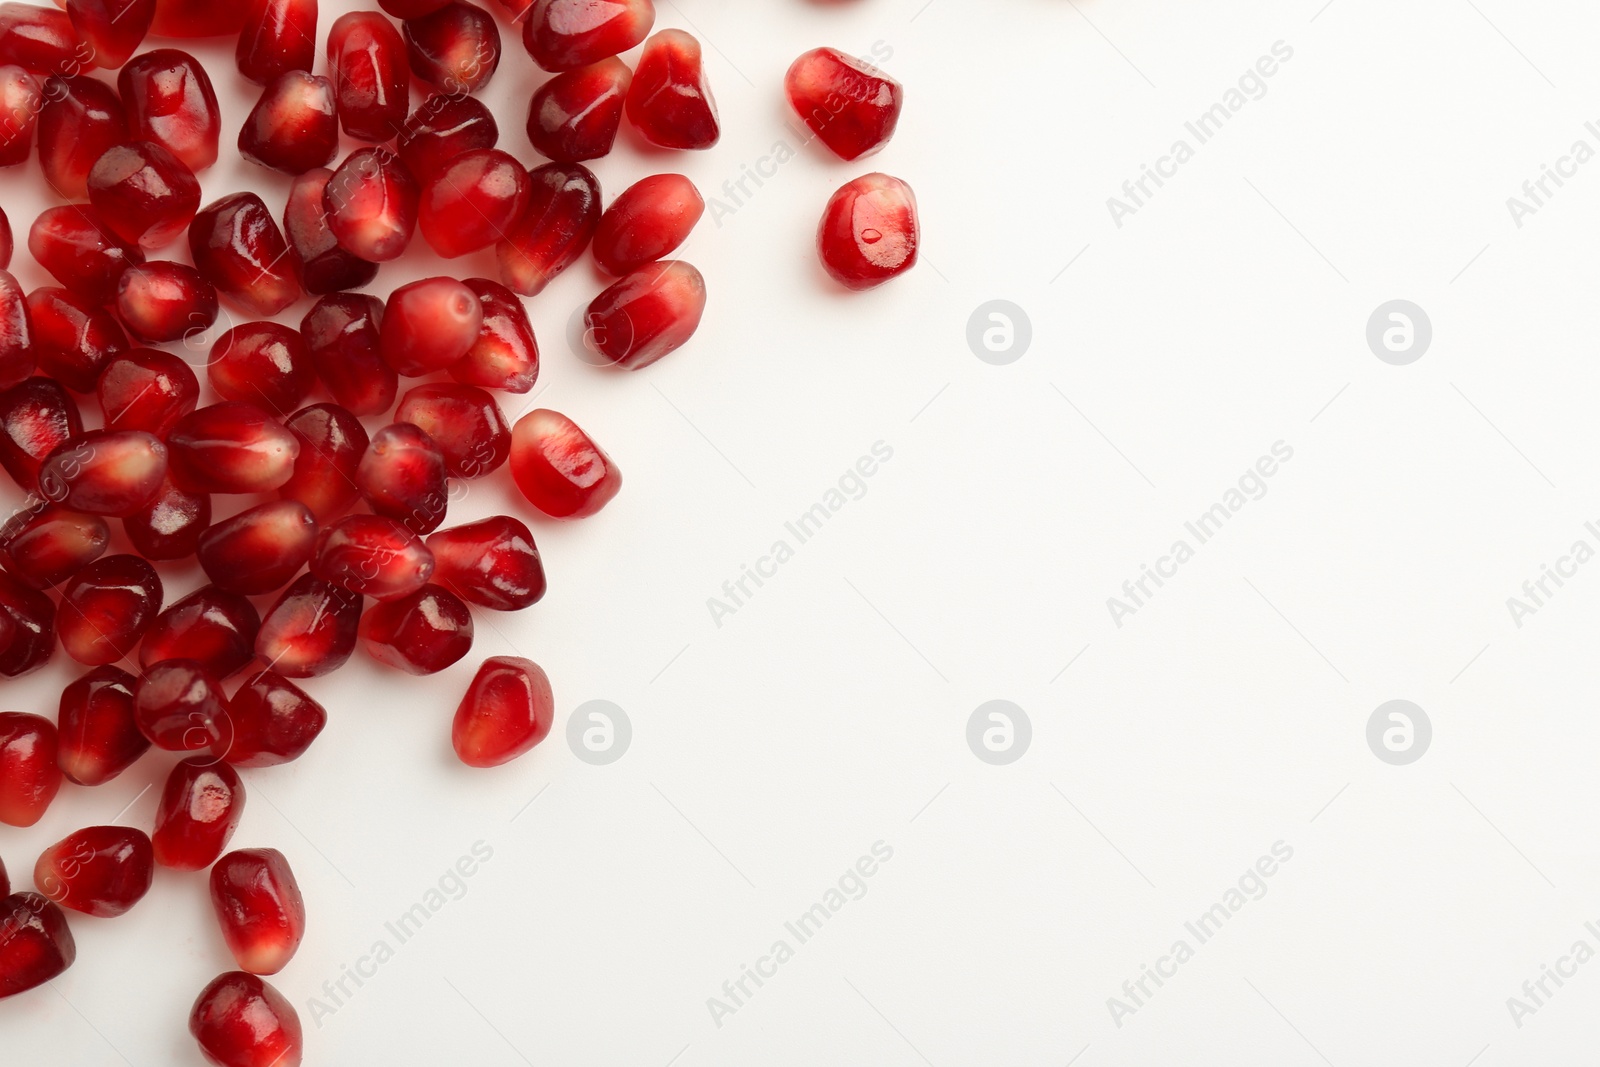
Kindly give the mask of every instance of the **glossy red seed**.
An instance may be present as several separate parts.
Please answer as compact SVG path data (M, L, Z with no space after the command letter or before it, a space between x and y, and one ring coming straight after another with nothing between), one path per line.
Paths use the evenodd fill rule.
M436 673L462 659L472 647L473 623L470 611L462 599L448 590L436 585L426 585L408 596L376 604L362 618L359 634L367 653L380 663L411 674L422 675Z
M133 54L148 32L155 13L156 0L65 0L66 10L79 40L93 49L93 64L110 71L123 66Z
M431 554L419 538L398 521L380 515L351 515L321 530L311 565L311 574L343 589L384 600L405 596L426 584L433 574L434 562ZM353 640L355 627L352 623L351 634Z
M380 349L381 325L384 313L383 303L375 297L346 293L324 295L302 319L301 331L307 342L313 367L338 404L359 416L382 414L392 408L398 387L398 374L383 360Z
M537 295L556 277L580 257L589 244L601 217L601 190L595 175L581 164L548 164L530 171L530 195L528 209L496 247L501 279L510 289L524 296Z
M236 772L227 763L219 763L209 756L198 756L183 760L174 766L164 787L151 836L156 862L162 866L181 871L197 871L206 868L221 855L241 819L246 801L244 788Z
M220 1067L301 1067L303 1043L301 1023L291 1003L261 978L241 972L228 972L213 980L201 993L191 1011L188 1027L208 1060Z
M43 589L58 585L101 556L109 545L110 531L102 517L74 512L31 496L0 530L0 560L9 572L33 587Z
M309 509L297 501L279 500L259 505L214 525L203 534L198 543L197 556L203 570L215 585L228 591L248 595L260 595L276 591L286 585L310 558L317 528L315 519Z
M140 758L150 747L150 742L139 729L133 709L134 676L114 666L104 665L93 669L69 684L63 691L59 703L57 764L67 779L82 786L97 786L114 779Z
M668 260L654 263L632 272L596 297L587 307L585 343L593 352L625 369L637 370L650 365L685 344L697 330L704 311L706 298L705 281L697 269L685 262Z
M239 36L236 49L236 62L241 75L258 84L267 85L289 70L312 71L316 51L318 6L317 0L252 0L248 5L244 28Z
M31 151L42 101L38 79L18 65L0 66L0 167L14 166L27 160Z
M892 138L899 120L904 94L900 83L872 65L831 48L819 48L800 55L789 68L785 81L787 98L794 111L830 150L844 160L854 160L876 153Z
M119 661L133 650L160 610L163 599L163 584L151 564L134 555L108 555L79 570L63 587L57 622L58 635L64 650L76 660L92 667Z
M254 193L235 193L213 202L196 215L189 229L189 246L197 269L220 293L251 315L266 317L282 311L300 296L300 287L283 233L259 196Z
M468 95L436 93L428 97L408 118L397 138L397 152L414 178L420 183L426 183L443 167L467 152L495 147L499 134L498 126L488 106Z
M127 111L131 136L163 145L197 174L217 160L221 126L217 100L210 79L199 62L192 55L176 49L156 49L135 57L119 71L118 89Z
M622 193L605 212L593 240L594 255L599 266L612 275L621 276L662 258L680 247L704 213L704 200L691 180L680 174L661 174L645 178Z
M90 63L93 54L89 46L79 41L66 11L29 4L8 2L0 5L0 64L14 64L37 73L79 72Z
M204 332L215 323L219 308L216 289L189 265L168 261L156 261L128 267L117 282L116 311L131 337L145 343L170 343Z
M422 429L407 423L394 423L374 433L368 448L357 468L356 482L363 496L375 514L397 520L414 533L423 534L436 529L443 520L449 501L446 458L439 445Z
M252 656L260 622L256 609L244 596L215 585L206 585L170 605L151 624L140 647L140 663L147 668L164 661L181 659L194 661L213 678L226 678L247 664Z
M537 64L546 71L570 71L622 53L644 41L654 23L655 13L653 0L535 0L523 22L523 44Z
M110 312L92 301L61 288L43 287L29 294L27 300L28 315L33 331L38 370L79 393L92 393L104 367L128 350L126 335Z
M911 269L918 260L920 233L915 196L909 186L901 180L877 172L858 178L842 187L829 200L817 233L817 248L824 267L835 280L851 290L869 290Z
M34 369L33 334L26 296L16 279L8 272L0 267L0 390L12 388L27 379Z
M541 558L527 525L506 515L434 532L425 542L435 558L434 581L471 603L503 612L528 608L543 597L548 586Z
M404 40L390 21L371 10L343 14L330 28L327 46L330 74L336 90L340 119L346 134L357 140L379 143L392 139L406 120L410 71Z
M350 154L333 173L324 190L324 202L328 225L341 247L360 258L376 263L398 258L407 248L416 226L420 195L418 186L400 158L384 148L362 148Z
M64 442L82 433L82 422L76 403L59 383L51 379L34 377L0 393L0 464L23 491L31 492L37 490L39 469L46 457Z
M250 402L275 414L286 415L297 408L317 382L307 346L298 329L271 322L253 322L236 327L219 338L212 348L207 373L211 385L223 400Z
M464 478L481 477L500 467L508 458L510 447L510 427L493 397L483 390L473 386L440 383L418 386L405 394L396 412L396 421L417 426L431 438L443 454L449 475Z
M554 699L548 678L538 665L522 657L490 657L481 665L456 712L452 730L452 744L460 760L470 766L484 768L502 765L529 751L549 734L554 720Z
M290 189L284 216L284 230L306 291L315 296L364 287L372 282L378 273L378 265L361 259L340 247L327 221L324 203L324 191L333 171L318 167L298 175Z
M542 85L533 95L527 126L528 137L537 151L556 162L577 162L605 156L611 151L621 119L624 100L631 84L631 72L621 60L613 57L558 75Z
M499 64L501 48L499 32L492 17L482 8L457 0L452 0L436 11L405 21L402 27L412 74L421 82L448 94L471 94L489 82Z
M191 493L245 493L268 492L282 486L292 475L299 444L294 435L256 405L239 402L225 402L198 409L178 421L168 434L173 482Z
M57 764L57 727L42 716L15 712L0 713L0 823L21 827L32 826L38 821L53 800L60 788L61 774Z
M714 146L721 137L718 113L704 70L700 41L682 30L666 29L648 39L636 70L626 101L628 119L648 142L669 149L703 150Z
M255 975L277 974L292 959L304 936L306 919L304 902L296 880L283 853L273 849L248 849L232 851L220 858L209 873L210 896L226 945L241 969Z
M174 485L168 477L150 504L123 518L124 530L136 551L149 560L157 561L182 559L195 554L200 534L210 525L211 507L209 495L185 492Z
M232 765L244 767L262 767L282 764L297 759L309 748L326 724L327 716L321 705L279 673L268 670L256 674L237 690L229 703L234 729L233 743L226 758Z
M149 892L154 876L154 857L150 839L143 831L121 826L93 826L78 830L44 850L34 868L34 882L44 896L65 908L98 917L117 917L127 912Z
M129 140L127 120L121 101L112 87L91 77L74 76L65 78L53 77L43 85L44 102L39 114L37 130L39 162L45 180L57 195L70 200L87 200L87 179L91 168L105 151Z
M247 14L247 6L244 0L157 0L156 15L150 31L152 35L164 37L193 38L237 35L243 28Z
M76 959L76 947L63 912L57 905L37 893L17 893L0 900L0 930L7 931L7 936L0 939L0 999L16 995L37 987L65 972Z
M148 666L134 688L134 713L139 729L159 749L175 752L209 752L218 756L225 753L231 741L231 728L225 695L216 681L197 661L180 659L159 662Z
M284 425L299 438L300 448L292 479L279 489L280 498L304 503L320 525L341 518L360 497L356 482L357 469L369 443L368 433L353 413L335 404L319 404L297 411Z
M285 72L266 86L239 132L238 147L242 156L263 166L294 175L329 164L335 157L338 147L338 115L332 83L324 78L299 69Z
M482 324L483 309L475 293L458 280L435 276L402 286L391 294L386 306L380 332L380 349L385 361L402 376L420 376L449 367L464 356L477 339Z
M325 675L343 666L355 649L363 599L358 593L307 573L292 583L263 618L256 642L256 656L272 670L293 679ZM366 566L375 574L384 560L363 555L354 566ZM319 570L318 558L313 559L313 573Z
M189 365L174 354L140 347L111 362L101 374L96 391L107 429L142 430L162 438L178 420L195 409L199 393L198 381Z
M539 375L539 349L522 302L512 291L499 283L480 278L469 278L463 283L478 296L484 319L477 338L464 356L449 367L450 376L463 384L499 389L515 393L525 393L531 390Z
M514 426L510 462L513 478L525 498L546 515L557 518L581 518L597 512L619 491L623 479L618 467L581 428L561 413L538 408L520 419Z
M42 464L39 474L39 493L48 500L74 510L101 515L125 516L147 505L159 490L167 468L168 452L161 440L144 431L90 431L58 446Z
M18 677L43 666L49 659L55 648L55 604L47 595L24 585L7 574L0 573L0 611L9 621L9 625L0 627L0 676Z
M116 297L120 275L132 264L141 264L144 257L137 247L126 244L92 206L71 205L45 209L29 228L28 249L37 262L47 270L66 288L95 304L110 304Z
M128 244L150 249L163 248L177 239L193 221L200 204L200 186L191 169L163 146L147 141L134 141L109 148L93 163L86 179L88 196L106 227Z
M444 258L453 258L496 244L525 213L530 195L529 175L513 157L497 149L481 149L464 154L438 172L421 195L418 226L430 246Z

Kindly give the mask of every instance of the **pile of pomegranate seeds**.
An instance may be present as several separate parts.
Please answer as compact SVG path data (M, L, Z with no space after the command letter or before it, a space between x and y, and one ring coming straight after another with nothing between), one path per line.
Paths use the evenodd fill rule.
M706 211L696 185L677 172L643 177L608 204L586 162L609 154L625 119L647 143L668 150L709 150L722 135L698 40L678 28L656 31L653 0L499 0L501 15L547 78L532 94L525 119L535 166L498 146L500 122L474 95L505 60L497 16L465 0L381 0L326 27L326 73L318 75L316 0L64 0L65 11L22 3L0 4L0 168L27 164L37 138L39 172L61 203L27 226L27 251L58 284L25 292L11 274L12 225L0 211L0 466L28 498L0 527L0 677L39 669L59 646L86 670L61 692L57 717L0 711L0 823L26 828L40 821L63 785L99 787L155 749L175 754L151 832L113 825L82 827L43 851L32 870L36 892L15 891L0 863L0 999L38 987L71 967L77 954L65 911L112 918L139 904L157 868L208 873L222 949L237 966L199 992L188 1025L206 1058L225 1067L297 1067L303 1032L292 1004L263 978L289 966L307 931L307 909L288 859L274 849L229 849L247 802L239 771L293 762L318 739L329 713L297 683L341 668L357 651L399 671L425 676L469 659L476 611L523 611L546 594L545 565L528 524L510 514L450 525L451 487L471 478L508 477L538 516L569 520L597 514L622 488L618 465L571 417L540 407L511 422L493 391L526 395L538 380L541 354L524 305L587 251L614 282L587 305L585 343L609 365L638 371L690 342L706 309L706 279L676 255ZM874 172L845 184L827 204L817 238L821 264L848 289L871 289L915 265L919 241L915 199L905 181ZM904 97L898 81L832 48L800 56L784 80L789 103L822 145L846 162L880 151L895 133ZM489 769L521 757L551 734L556 706L545 670L526 658L499 655L478 662L451 724L450 742L462 764ZM141 49L146 37L237 36L237 71L262 90L234 141L240 157L293 178L282 205L243 189L203 202L198 174L216 164L225 134L210 73L181 48ZM493 248L499 280L440 273L378 295L361 294L418 234L440 263ZM209 584L171 602L155 562L200 570ZM219 521L212 522L213 496L246 496ZM295 327L266 320L308 302ZM97 404L100 425L86 431L81 404ZM411 81L433 93L411 110ZM621 55L643 45L635 69Z

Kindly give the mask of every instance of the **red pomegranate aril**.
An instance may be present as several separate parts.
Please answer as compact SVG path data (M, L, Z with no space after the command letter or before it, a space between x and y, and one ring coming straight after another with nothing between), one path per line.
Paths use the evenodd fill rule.
M105 227L128 244L148 249L163 248L176 240L190 225L200 205L200 186L191 169L163 146L147 141L135 141L108 148L92 165L86 179L87 194Z
M71 205L45 209L36 219L29 230L28 247L35 260L69 290L95 304L110 304L116 297L120 277L128 266L142 264L144 257L136 246L131 247L113 233L110 225L90 206Z
M405 44L395 26L377 12L363 11L343 14L330 28L327 46L330 75L337 95L339 115L345 134L357 140L379 143L393 139L405 121L409 103L410 70Z
M327 222L339 245L354 255L370 262L384 262L401 256L409 244L417 222L420 193L417 183L398 156L382 148L363 148L351 153L336 169L323 191Z
M19 65L0 66L0 167L14 166L26 162L31 151L42 101L38 80Z
M393 405L398 390L398 374L381 356L380 342L384 309L383 302L372 296L335 292L320 299L302 320L301 331L307 343L313 367L338 404L358 416L377 415L387 412Z
M374 433L368 448L357 468L356 484L374 513L399 521L414 533L425 534L437 528L443 520L449 503L446 459L438 444L419 427L406 423L394 423Z
M304 575L292 583L264 617L256 641L256 657L267 665L268 669L293 679L325 675L343 666L355 649L363 598L356 592L317 577L318 559L313 558L313 573ZM380 555L363 556L352 563L356 567L365 566L376 575L386 560Z
M298 298L301 290L285 240L275 220L257 193L234 193L210 204L196 215L189 229L189 245L197 270L224 296L252 315L267 317L282 311Z
M83 568L63 586L57 621L58 635L64 650L81 664L97 666L118 661L131 652L160 611L163 599L163 584L151 564L137 556L121 554L104 557Z
M500 467L508 458L510 447L510 427L493 397L483 390L473 386L440 383L419 386L408 391L402 399L395 416L399 423L416 425L432 439L444 456L449 474L461 478L479 478Z
M9 389L22 383L34 370L33 334L26 296L17 280L8 272L0 267L0 390Z
M51 74L65 71L78 72L90 63L93 54L89 46L79 41L68 14L64 10L21 3L2 3L0 7L0 64L14 64L38 74Z
M163 789L151 837L156 862L162 866L181 871L199 871L212 864L224 851L242 816L246 799L243 785L233 768L208 756L186 758L174 766Z
M788 102L813 133L838 157L851 162L879 151L892 137L898 124L904 96L901 84L874 66L831 48L817 48L798 57L786 73L785 85Z
M0 930L7 934L0 940L0 1000L37 987L65 972L75 960L76 947L64 914L57 905L38 893L19 893L0 899Z
M314 67L318 7L317 0L250 0L244 28L239 36L236 49L236 62L241 75L258 84L267 85L290 70L309 71Z
M594 256L600 267L614 276L621 276L662 258L681 246L704 213L704 200L692 181L680 174L662 174L645 178L622 193L604 213L593 240Z
M551 72L570 71L622 53L644 41L653 25L655 14L653 0L535 0L523 23L523 44L540 68Z
M360 636L367 653L378 662L411 674L423 675L436 673L462 659L472 647L473 623L470 611L460 597L438 585L426 585L406 597L378 603L368 610L360 624Z
M431 553L417 536L398 521L379 515L351 515L321 530L311 565L311 573L326 582L351 592L386 600L405 596L424 586L432 578L434 563ZM351 623L352 646L356 627ZM288 674L280 663L276 669ZM265 656L258 643L258 656Z
M449 277L433 277L414 282L394 290L387 303L380 331L380 347L384 360L400 375L417 377L448 368L464 356L478 338L484 312L476 294L461 282Z
M156 261L128 267L117 282L116 309L123 324L135 340L147 343L170 343L206 330L214 324L219 308L216 289L191 266L170 261Z
M472 767L487 768L502 765L528 752L550 733L554 718L554 702L549 680L540 666L525 658L504 656L488 658L479 668L456 712L452 732L452 745L462 762Z
M213 980L200 994L191 1011L188 1026L208 1061L221 1067L301 1067L303 1046L301 1023L291 1003L269 984L257 976L238 971L226 973Z
M541 558L527 525L506 515L434 532L425 542L435 558L434 581L471 603L499 611L515 611L529 607L543 597L548 586Z
M123 517L123 528L135 550L151 561L165 561L183 559L195 554L200 536L210 524L211 508L209 495L185 492L174 485L168 476L151 502L132 514Z
M102 369L128 349L126 335L111 313L91 300L57 287L42 287L27 296L28 317L32 327L38 370L79 393L92 393Z
M122 67L118 77L119 93L125 105L132 137L161 144L196 174L217 160L221 126L217 100L210 79L195 57L176 49L158 49L139 55Z
M253 322L236 327L219 338L213 346L207 372L210 383L222 399L230 401L248 401L276 414L284 415L296 409L315 385L316 379L304 338L296 329L271 322Z
M369 443L368 434L356 416L348 410L335 404L319 404L297 411L284 425L299 438L300 448L292 478L278 490L281 498L300 502L308 508L321 525L344 516L360 497L356 482L357 469Z
M75 76L48 79L44 86L44 102L39 114L37 132L40 167L46 181L57 194L65 199L87 200L87 177L94 164L106 150L129 140L127 121L120 99L112 87L91 77Z
M702 150L714 146L721 137L718 113L704 70L700 41L680 29L666 29L651 37L646 43L626 99L626 110L629 120L649 142L665 149Z
M51 588L64 581L101 556L109 545L110 531L103 518L73 511L30 497L24 505L0 530L0 557L8 571L26 583L40 589Z
M523 296L537 295L556 277L580 257L588 245L602 217L600 185L593 173L580 164L551 163L530 171L530 196L527 210L496 247L501 279L510 289Z
M526 131L535 149L554 161L572 163L602 157L611 151L621 120L624 102L631 83L631 72L621 60L613 57L558 75L540 87L533 95Z
M55 725L41 716L16 712L0 712L0 823L20 827L32 826L39 820L59 791L62 776L57 763L57 730Z
M412 113L398 135L396 150L417 183L427 183L438 171L467 152L495 147L499 134L498 125L488 107L475 98L465 95L439 93L430 96Z
M269 492L281 486L291 478L299 446L297 438L259 407L244 402L225 402L198 409L178 421L167 435L173 480L180 488L192 493L248 493Z
M120 68L128 61L147 33L155 13L155 0L66 0L66 10L79 39L92 50L94 65L109 70Z
M824 267L835 280L851 290L869 290L911 269L918 260L920 233L915 196L905 181L875 172L846 184L830 198L818 229L817 246Z
M530 194L529 175L513 157L497 149L483 149L466 153L437 173L421 196L418 227L431 247L444 258L454 258L495 244L525 214Z
M364 287L374 280L378 272L378 265L359 258L341 247L328 224L324 203L324 191L334 172L319 166L298 175L291 186L284 214L284 231L299 270L302 283L308 294L321 295Z
M241 155L255 163L293 175L329 164L335 157L338 147L338 115L332 84L325 78L300 70L291 70L284 73L267 85L239 132L238 147Z
M134 676L114 666L104 665L93 669L69 684L63 691L59 703L57 765L67 779L82 786L97 786L115 778L132 765L152 746L138 727L133 708Z
M99 515L125 516L147 505L160 489L167 468L168 452L161 440L144 431L91 431L63 443L47 457L39 472L39 493L47 499L71 509Z
M76 831L42 852L34 868L34 882L44 895L60 906L92 916L107 918L123 915L148 893L155 875L152 842L142 830L116 826L92 826Z
M594 514L619 492L623 475L606 453L580 428L563 414L546 409L536 409L519 420L513 430L510 464L515 483L525 498L543 513L555 518L579 518Z
M327 715L321 705L279 673L269 670L254 675L237 690L230 702L234 731L233 743L226 757L230 764L241 767L260 767L277 765L292 761L303 755L326 725Z
M245 0L156 0L156 13L150 32L154 36L180 38L196 38L237 35L243 28L248 11Z
M202 568L214 584L227 591L248 595L260 595L276 591L286 585L310 558L317 528L315 519L309 509L297 501L279 500L259 505L214 525L201 536L196 554Z
M38 472L45 458L60 445L83 432L80 414L76 404L59 382L34 376L0 393L0 463L20 488L29 493L38 489Z
M0 676L18 677L43 666L49 659L55 648L55 605L48 595L29 587L0 571L0 611L9 621L9 626L0 625Z
M210 871L210 897L226 943L240 969L253 975L277 974L292 959L304 936L306 919L304 902L298 884L284 855L273 849L242 849L223 855Z
M494 74L500 59L501 45L499 32L492 17L482 8L457 0L452 0L435 12L405 21L402 26L411 72L420 81L442 92L453 94L471 94L486 85Z
M469 278L463 283L476 294L482 307L483 321L478 337L466 354L448 368L451 377L462 384L499 389L514 393L525 393L531 390L539 375L539 349L522 302L511 290L496 282L480 278Z
M111 362L101 374L96 390L106 428L118 430L142 430L163 438L180 418L195 410L199 394L199 383L188 364L174 354L140 347Z
M597 354L625 369L637 370L650 365L685 344L697 330L704 311L706 296L704 279L697 269L682 261L660 261L633 271L595 298L586 311L585 343Z
M196 660L177 659L155 663L147 667L134 688L134 713L140 731L160 750L176 752L209 752L219 757L226 752L231 742L232 731L225 695L216 681Z
M140 664L147 668L164 661L181 659L195 662L213 678L226 678L246 665L252 657L260 620L255 607L244 596L215 585L207 585L173 603L157 616L146 633L140 648Z

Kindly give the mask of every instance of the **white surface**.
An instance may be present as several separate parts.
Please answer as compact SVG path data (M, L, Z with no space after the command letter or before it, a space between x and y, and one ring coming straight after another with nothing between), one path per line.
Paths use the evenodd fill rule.
M309 898L310 937L277 984L302 1010L310 1064L802 1065L1545 1064L1580 1060L1600 1001L1600 963L1585 966L1519 1029L1505 1001L1588 933L1600 884L1591 823L1599 569L1586 568L1518 630L1504 603L1599 518L1593 303L1600 167L1586 167L1518 230L1504 201L1590 131L1599 13L1574 3L1225 0L1183 5L1103 0L866 0L847 4L670 0L659 22L700 32L727 132L712 153L666 156L627 145L595 166L609 197L645 173L681 168L709 194L788 140L780 80L796 53L823 42L863 55L883 41L909 100L898 137L865 167L805 147L731 217L703 224L683 254L707 274L711 309L694 345L638 375L600 373L564 344L570 316L603 282L586 262L530 305L546 356L537 402L571 414L614 454L627 485L600 517L575 525L534 522L553 592L528 614L481 618L475 657L520 651L549 669L561 705L557 733L529 759L487 774L454 763L447 726L474 662L419 682L360 663L311 685L332 725L297 765L247 775L250 803L234 844L283 848ZM161 872L153 895L125 919L75 921L80 962L48 991L0 1004L6 1064L198 1064L183 1022L194 993L229 964L198 877ZM878 292L850 297L826 282L811 252L814 223L829 192L868 168L896 173L917 188L927 237L922 267ZM1116 628L1105 603L1281 439L1294 458L1145 608ZM1281 39L1294 55L1145 208L1116 228L1105 203ZM894 457L742 610L715 626L705 604L880 440ZM0 833L0 850L20 882L44 844L119 812L147 827L168 758L154 756L111 786L67 790L37 828ZM1115 1024L1106 1004L1281 839L1294 858L1137 1013ZM894 858L737 1013L715 1025L707 1004L879 840ZM335 1015L313 1023L310 1002L480 840L494 858ZM1363 338L1372 309L1394 297L1417 301L1433 318L1433 349L1406 368L1380 363ZM1009 367L980 363L964 342L968 315L989 298L1014 300L1033 318L1033 349ZM633 747L609 767L582 764L563 741L570 711L590 699L615 700L633 719ZM989 699L1014 700L1032 717L1033 747L1010 767L980 763L964 742L968 716ZM1363 738L1376 705L1413 699L1432 717L1433 749L1410 767L1380 763ZM512 32L488 93L511 152L531 159L521 124L538 75ZM234 132L254 97L231 71L231 42L201 47ZM288 182L233 159L202 176L208 199L247 183L281 206ZM71 670L62 660L7 689L6 707L49 712ZM37 183L9 178L4 201L20 234L41 204ZM498 477L458 505L467 518L518 507ZM440 270L424 253L383 271L386 288ZM452 269L493 274L476 256Z

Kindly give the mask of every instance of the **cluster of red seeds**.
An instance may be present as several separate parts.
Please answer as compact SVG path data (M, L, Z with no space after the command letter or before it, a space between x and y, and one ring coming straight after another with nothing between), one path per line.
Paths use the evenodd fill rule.
M721 134L695 38L675 29L655 34L652 0L501 0L536 64L555 75L533 94L526 130L548 163L530 170L499 148L496 119L474 96L500 64L500 31L490 14L461 0L379 0L384 11L345 14L327 32L328 77L314 75L317 0L66 0L66 11L0 2L0 167L27 162L36 137L40 172L67 205L43 211L28 231L28 251L62 285L25 294L10 273L11 231L0 211L0 465L30 497L0 530L0 676L17 677L45 664L57 644L90 670L63 691L57 718L0 712L0 823L33 826L67 780L92 787L117 777L152 747L184 755L165 783L153 833L109 825L77 830L38 857L34 892L13 893L0 866L0 998L33 988L64 972L76 955L63 910L118 916L146 895L156 866L209 873L215 913L239 969L216 978L195 1001L189 1025L207 1059L224 1067L297 1067L303 1042L295 1009L263 978L288 964L305 932L305 907L288 862L274 849L226 850L246 801L237 769L283 764L303 754L325 726L326 711L294 682L337 670L361 644L374 659L411 674L434 674L467 656L474 636L470 606L515 612L542 598L547 580L530 529L510 515L443 529L453 480L484 477L508 462L519 491L544 515L568 520L598 512L622 484L616 464L566 415L537 409L510 427L489 389L526 394L536 382L540 354L523 305L592 246L596 264L619 280L586 308L587 344L617 367L641 369L683 345L699 326L705 283L692 265L665 259L684 242L705 208L695 185L677 173L646 177L602 210L599 184L583 162L609 153L624 115L649 142L670 149L709 149ZM846 287L870 288L912 267L919 242L914 199L903 181L875 173L849 183L829 201L817 239L823 265ZM902 91L893 78L829 48L802 55L787 77L789 101L826 147L848 161L882 148L898 123ZM222 126L209 76L189 54L169 48L134 54L146 35L238 35L238 70L265 89L237 137L244 158L294 176L281 225L256 193L232 193L202 208L196 173L216 162ZM554 702L545 672L527 659L495 656L481 664L456 713L451 740L463 763L490 768L523 755L550 733ZM407 249L416 230L441 258L495 247L502 280L429 277L379 298L355 293ZM200 407L200 380L183 358L151 346L190 341L213 326L224 304L259 318L281 313L307 293L318 298L296 329L265 320L243 323L214 340L204 372L217 401ZM211 583L168 605L155 563L193 558ZM213 523L215 494L258 494L255 506ZM75 393L96 397L104 427L85 431ZM187 235L192 264L144 257ZM135 553L108 554L116 517ZM332 169L341 131L361 146ZM116 88L82 73L91 66L118 70ZM433 94L408 111L413 78ZM644 43L636 71L617 57ZM393 419L369 436L361 417ZM400 378L431 378L400 395ZM303 407L320 386L333 400ZM249 597L276 597L263 615Z

